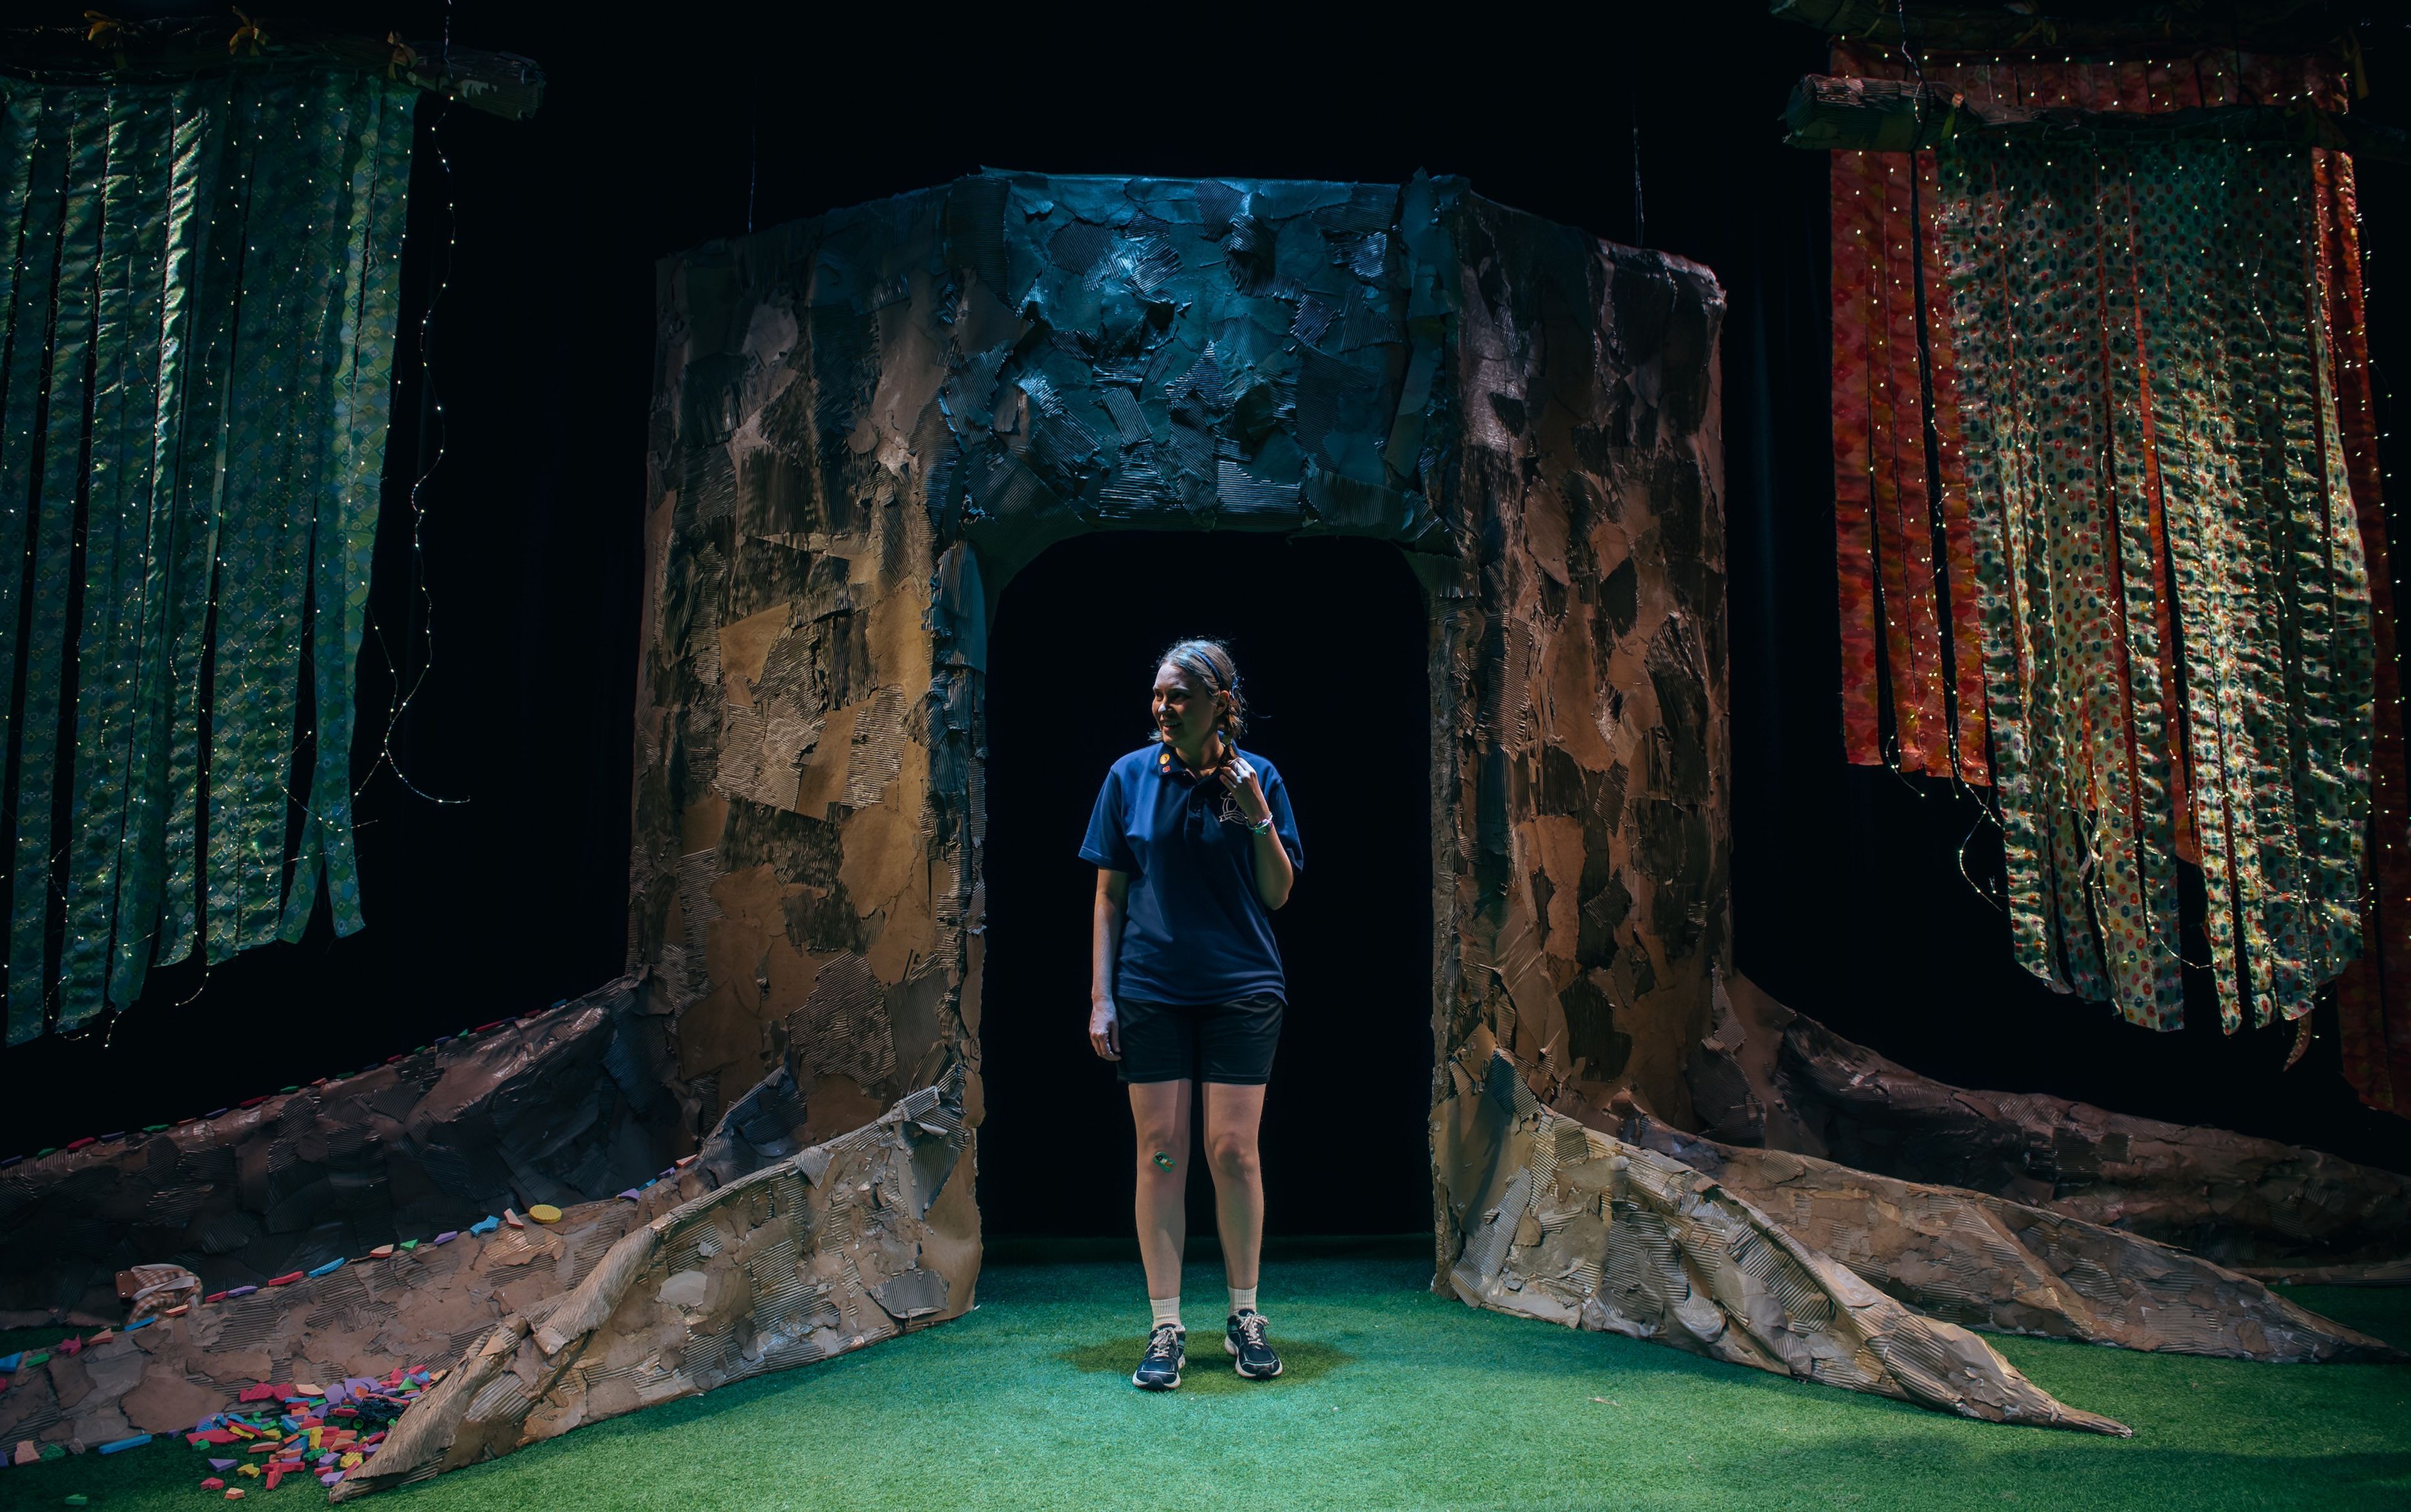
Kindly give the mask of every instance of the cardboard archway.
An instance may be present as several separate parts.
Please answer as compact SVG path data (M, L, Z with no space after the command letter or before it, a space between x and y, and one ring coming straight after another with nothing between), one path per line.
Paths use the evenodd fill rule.
M1514 1054L1550 1106L1600 1117L1620 1089L1686 1120L1685 1050L1707 1031L1711 976L1728 962L1720 448L1714 425L1718 287L1704 270L1662 255L1615 247L1483 201L1451 180L1383 186L985 176L674 257L663 266L632 910L634 952L669 1014L694 1120L791 1060L806 1138L836 1135L959 1063L976 1125L986 625L1005 580L1050 544L1082 531L1136 528L1352 534L1398 542L1425 585L1431 705L1434 1070L1459 1052Z

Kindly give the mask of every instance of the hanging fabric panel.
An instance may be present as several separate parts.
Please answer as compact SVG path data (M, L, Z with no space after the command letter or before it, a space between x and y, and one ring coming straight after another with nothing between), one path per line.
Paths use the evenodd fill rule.
M2007 768L2036 757L2024 743L1971 725L1965 681L1971 655L1990 670L1995 653L1984 607L1961 591L1974 577L1950 559L1942 575L1951 611L1934 625L1939 643L1878 658L1878 491L1896 497L1901 485L1878 477L1914 449L1887 432L1899 408L1879 421L1868 392L1892 375L1869 356L1892 330L1879 250L1907 234L1932 245L1939 224L1931 154L1917 154L1921 192L1914 201L1889 192L1909 156L1843 153L1833 154L1834 384L1845 758L1942 775L1953 768L1931 747L1906 738L1898 712L1932 707L1929 669L1949 668L1958 679L1955 770L1965 782L1984 783L1986 754L1995 763L2012 880L2011 935L2021 961L2058 960L2061 983L2091 998L2109 994L2080 984L2082 943L2061 938L2075 896L2055 884L2034 890L2052 853L2068 850L2084 874L2080 835L2041 818L2030 834L2018 832ZM2358 219L2349 157L2323 150L2311 154L2316 236L2305 283L2316 313L2306 336L2319 351L2369 580L2374 723L2359 943L2337 982L2345 1075L2372 1106L2411 1110L2411 793L2406 793L2401 688L2362 313ZM2345 109L2344 81L2331 59L2216 51L2142 62L2097 63L1921 57L1922 77L1981 104L2152 112L2252 102ZM2216 788L2225 754L2198 725L2184 662L2196 650L2170 617L2180 590L2168 577L2181 558L2152 468L2185 437L2155 436L2163 409L2190 412L2197 398L2153 391L2147 354L2139 422L2149 514L2159 687L2169 707L2165 771L2176 858L2200 866L2214 897L2262 885L2261 844L2249 813L2223 815L2214 835L2195 825L2217 797L2192 793L2197 780ZM1936 523L1949 538L1956 506L1949 479L1977 404L1954 372L1950 348L1971 338L1941 314L1940 279L1928 275L1931 399L1907 414L1921 434L1931 425L1943 485ZM2269 917L2213 910L2207 918L2212 966L2225 982L2243 971L2256 995L2284 979L2267 941L2249 947ZM1844 42L1834 50L1832 72L1898 81L1911 73L1897 52ZM2214 848L2236 835L2253 835L2250 850L2230 856ZM2314 954L2333 961L2331 940Z
M1946 148L1939 175L1979 588L1986 605L1987 661L2018 959L2056 988L2109 997L2132 1022L2174 1028L2183 1012L2173 741L2196 754L2190 829L2200 837L2221 1020L2297 1019L2359 948L2373 673L2362 541L2345 473L2317 293L2319 229L2313 154L2306 149L2198 143L2124 147L1973 139Z
M1953 482L1961 477L1960 418L1936 260L1933 154L1834 153L1831 158L1834 418L1846 760L1982 784L1990 781L1980 687L1982 652L1970 560L1948 543L1966 539L1966 517ZM1979 103L2153 112L2243 102L2342 104L2342 85L2333 68L2311 58L2220 51L2173 59L2113 64L1921 58L1922 78ZM1834 48L1830 72L1850 77L1904 81L1910 73L1897 52L1843 41ZM1907 340L1902 322L1917 294L1907 270L1911 257L1924 259L1926 351ZM1951 612L1939 618L1924 587L1931 580ZM1936 440L1929 473L1928 429Z
M13 1044L135 1002L153 964L185 960L198 942L210 962L306 929L323 878L338 934L362 927L350 830L351 680L361 639L381 471L415 88L343 70L249 69L186 83L43 87L0 79L0 657L22 724L15 733L6 1032ZM31 582L29 634L17 644L19 583ZM300 727L304 673L315 728Z

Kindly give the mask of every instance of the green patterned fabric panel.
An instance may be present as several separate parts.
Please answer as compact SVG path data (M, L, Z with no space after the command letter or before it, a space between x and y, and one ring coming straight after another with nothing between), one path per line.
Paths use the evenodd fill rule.
M0 720L21 707L8 887L7 1042L77 1027L139 996L151 967L185 959L201 941L210 962L306 929L323 877L339 934L363 925L349 828L353 673L362 636L381 475L415 91L369 75L246 69L192 83L50 88L0 79L0 668L8 683ZM315 729L299 727L305 664ZM21 645L19 584L32 584Z
M2207 890L2204 933L2223 1020L2297 1019L2356 951L2373 710L2368 587L2324 365L2310 154L2280 145L2177 142L2128 146L1967 140L1943 154L1943 239L1965 405L1970 506L1984 606L1986 695L1996 742L2014 948L2021 962L2055 988L2113 1002L2130 1021L2161 1029L2182 1023L2185 952L2179 917L2178 837L2192 834Z

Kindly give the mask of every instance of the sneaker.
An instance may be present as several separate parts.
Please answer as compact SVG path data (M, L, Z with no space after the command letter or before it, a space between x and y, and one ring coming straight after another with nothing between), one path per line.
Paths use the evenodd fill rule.
M1247 1309L1226 1319L1225 1351L1235 1357L1237 1374L1249 1379L1271 1379L1282 1373L1282 1362L1266 1341L1267 1321L1264 1315L1252 1309Z
M1180 1386L1180 1372L1185 1366L1185 1330L1174 1324L1167 1323L1155 1327L1143 1358L1132 1377L1132 1384L1142 1389L1170 1390Z

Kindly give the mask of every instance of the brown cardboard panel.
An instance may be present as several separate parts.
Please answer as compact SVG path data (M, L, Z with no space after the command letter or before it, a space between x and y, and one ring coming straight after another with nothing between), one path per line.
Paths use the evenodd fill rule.
M750 706L754 702L755 685L763 680L764 664L773 641L789 628L793 611L787 605L780 605L720 626L720 666L729 701Z
M765 1051L765 1028L751 1006L752 991L741 992L734 986L722 986L679 1018L677 1035L680 1069L692 1079L726 1066L749 1064L759 1060Z
M537 1305L573 1287L616 1240L679 1201L678 1186L664 1182L632 1201L621 1197L573 1206L555 1227L458 1236L445 1244L354 1261L329 1274L213 1302L197 1302L181 1317L160 1317L136 1333L114 1335L39 1372L21 1373L0 1402L0 1431L9 1438L89 1447L133 1431L181 1432L209 1413L229 1409L253 1384L381 1375L397 1367L445 1366L464 1347L487 1337L513 1305Z
M1809 1156L1725 1145L1673 1130L1643 1114L1622 1127L1626 1141L1672 1156L1746 1197L1799 1241L1842 1263L1867 1284L1934 1318L1979 1329L2067 1338L2139 1349L2286 1362L2388 1360L2403 1358L2386 1343L2298 1307L2254 1280L2173 1247L2048 1211L1982 1194L1872 1175Z
M835 1137L826 1131L854 1126L866 1108L875 1111L880 1105L852 1079L839 1074L817 1078L810 1087L809 1101L811 1121L806 1125L807 1138L822 1140Z
M379 1066L134 1139L95 1144L20 1163L0 1173L0 1219L11 1239L0 1251L0 1317L12 1325L122 1320L117 1272L140 1263L173 1259L210 1290L227 1289L466 1224L503 1206L603 1196L650 1178L681 1152L660 1020L646 1013L643 977L632 975L554 1009Z
M968 1188L970 1130L961 1122L961 1071L944 1085L915 1092L868 1125L696 1195L626 1229L574 1282L525 1301L458 1357L451 1374L398 1421L381 1451L334 1490L336 1503L517 1449L599 1418L829 1357L958 1314L970 1305L976 1263L976 1226L961 1208L941 1205L947 1187ZM708 1149L694 1168L709 1168L715 1158Z
M1977 1192L2180 1247L2229 1269L2294 1269L2399 1259L2411 1245L2411 1179L2315 1151L2222 1130L2132 1117L2048 1095L1966 1090L1923 1078L1781 1006L1743 977L1719 988L1722 1011L1688 1070L1707 1122L1720 1138L1833 1160L1903 1180Z
M1466 1303L1581 1328L1661 1341L1731 1363L1896 1398L1970 1417L2129 1436L2124 1424L2057 1402L1963 1327L1918 1314L1791 1235L1745 1197L1674 1158L1597 1133L1540 1105L1504 1056L1454 1078L1453 1094L1434 1113L1434 1137L1445 1199L1465 1241L1444 1272L1445 1284Z

